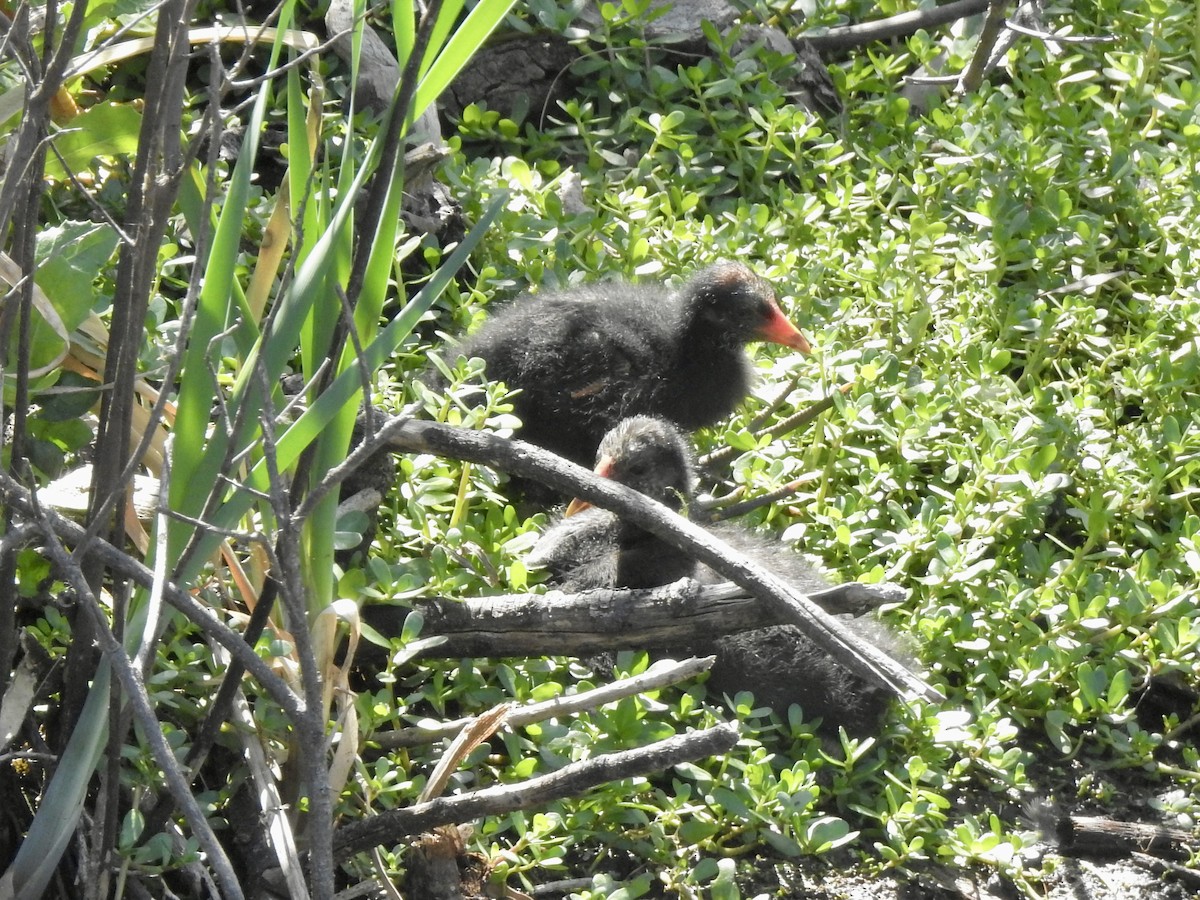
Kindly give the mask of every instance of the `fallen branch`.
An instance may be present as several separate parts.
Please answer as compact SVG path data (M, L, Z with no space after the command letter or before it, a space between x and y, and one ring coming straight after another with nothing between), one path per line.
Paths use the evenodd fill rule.
M931 29L984 11L989 5L988 0L958 0L938 6L900 14L878 21L831 28L821 34L806 33L801 37L822 52L841 51L855 48L878 41L884 41L911 35L922 29Z
M333 848L336 861L341 862L353 855L381 845L393 845L409 837L442 825L457 824L544 805L563 798L580 794L607 782L653 774L684 762L716 755L728 751L736 744L738 733L732 725L724 724L706 730L679 735L645 747L616 752L569 764L554 772L514 785L500 785L469 793L384 812L372 817L348 823L335 831Z
M757 439L767 436L776 439L792 432L809 423L819 415L832 407L837 393L845 393L853 387L849 383L842 386L835 392L811 404L807 407L775 423L769 427L754 431L753 435ZM741 452L732 446L724 446L701 457L698 461L698 468L711 471L715 466L725 463Z
M619 680L594 689L526 705L510 711L505 723L509 728L518 728L550 718L568 716L631 696L689 679L709 669L716 658L712 656L701 658L694 658L678 662L661 660L639 675ZM374 734L371 738L386 750L417 746L455 735L472 722L474 716L429 726L416 726Z
M567 496L574 496L613 512L682 550L748 591L774 614L798 626L807 637L839 663L869 681L884 685L907 703L920 698L934 702L946 699L936 689L874 646L858 642L839 624L793 587L697 525L634 490L597 475L531 444L437 423L410 419L391 419L365 447L377 441L395 452L429 453L497 467L515 475L538 481Z
M1185 859L1196 850L1192 833L1184 830L1137 822L1121 821L1103 817L1064 816L1057 822L1056 835L1061 851L1074 856L1126 856L1136 851L1164 858Z
M453 600L438 598L413 600L411 606L369 605L362 609L363 621L384 636L400 634L411 607L424 616L423 636L444 636L447 640L420 653L424 658L490 657L502 658L556 655L580 656L627 648L651 648L683 652L716 636L787 623L793 620L776 614L734 584L702 585L686 579L671 585L645 590L593 590L578 594L514 595ZM813 595L809 599L829 613L862 613L904 598L903 590L893 585L867 585L850 582ZM382 648L364 644L359 653L360 668L382 669Z
M1171 876L1178 879L1194 891L1200 889L1200 872L1181 864L1161 859L1145 853L1133 852L1129 855L1133 861L1160 876Z
M993 0L989 7L972 59L961 79L957 91L961 94L973 93L979 89L987 72L994 63L993 49L1005 31L1005 11L1009 4L1008 0Z

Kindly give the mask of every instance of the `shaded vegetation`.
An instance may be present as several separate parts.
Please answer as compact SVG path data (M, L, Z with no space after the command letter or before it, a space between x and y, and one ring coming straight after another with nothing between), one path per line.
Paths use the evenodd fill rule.
M357 605L524 591L541 579L522 562L547 517L512 503L499 472L429 455L403 455L372 543L338 566L334 548L353 549L366 524L328 503L294 524L289 511L346 455L363 381L342 317L341 285L363 346L384 335L366 372L374 404L472 428L512 429L509 401L445 344L528 287L550 289L605 277L681 279L717 259L743 259L769 281L816 348L813 358L759 348L755 397L726 424L697 434L698 449L737 448L705 486L717 497L747 498L796 482L793 494L746 517L841 581L898 582L911 593L883 617L907 636L947 702L894 710L875 739L823 745L801 709L777 712L688 683L498 735L468 753L447 790L502 784L737 717L741 738L734 751L531 810L481 820L467 843L496 885L587 877L576 897L733 896L773 890L771 872L803 859L915 877L944 866L1008 880L1033 897L1054 868L1026 815L1030 802L1192 828L1198 808L1196 571L1200 571L1200 300L1192 256L1200 241L1197 11L1189 3L1101 1L1045 8L1046 30L1107 39L1083 44L1021 37L981 87L918 114L897 91L902 77L941 53L955 74L971 59L973 40L950 30L863 48L830 68L847 108L841 120L819 121L782 88L793 59L710 32L709 58L646 45L638 8L602 6L605 24L573 70L582 87L560 107L513 121L474 105L446 128L450 154L439 174L476 229L462 246L397 226L403 172L375 179L384 214L368 230L350 201L383 150L375 122L349 118L317 88L348 94L346 69L327 55L279 74L239 115L240 151L226 159L212 119L219 105L189 73L174 126L200 158L184 162L143 256L98 215L102 206L127 230L125 193L148 169L131 154L146 141L142 56L119 60L89 76L104 94L59 142L75 184L47 164L46 190L2 211L14 222L5 246L58 310L59 328L27 299L29 331L4 301L6 477L41 486L92 458L112 473L92 495L90 522L137 555L165 558L169 576L240 632L277 577L281 601L255 651L267 673L253 672L196 788L199 811L223 846L234 846L236 797L255 774L246 754L264 752L299 833L315 818L306 786L330 776L326 827L416 802L443 748L379 751L371 736L430 718L447 719L587 688L607 679L577 659L419 661L420 618L390 638L400 660L379 678L324 700L315 676L348 685L323 628L357 629ZM195 819L143 830L163 783L164 759L117 715L106 747L107 667L78 643L90 590L136 655L167 749L181 760L193 744L230 660L204 630L174 611L145 628L152 593L96 567L79 579L7 501L2 673L12 687L25 660L41 686L5 751L3 845L16 848L64 770L101 773L74 790L89 802L83 840L55 876L60 896L90 873L95 897L121 879L203 896ZM109 337L126 348L126 430L139 441L157 388L175 404L171 426L155 426L142 469L171 458L169 509L190 517L145 522L148 545L99 505L127 458L91 386ZM281 265L262 263L279 187L251 177L264 166L255 139L268 124L284 132L294 227ZM775 421L830 396L834 403L805 430L774 441L755 437L759 413ZM400 843L338 869L338 884L407 868ZM803 28L871 17L866 3L821 3ZM309 416L279 415L288 400L273 385L287 372L304 375ZM743 17L799 29L786 4L759 3ZM443 394L416 381L434 353L454 384ZM566 24L558 8L531 3L518 27ZM616 656L617 675L644 672L650 657L630 650ZM111 36L117 13L105 9L87 23ZM284 687L311 703L303 714L286 704ZM67 737L88 731L92 744L72 751ZM27 117L5 124L12 148ZM133 404L135 368L148 406ZM120 280L138 262L142 288Z

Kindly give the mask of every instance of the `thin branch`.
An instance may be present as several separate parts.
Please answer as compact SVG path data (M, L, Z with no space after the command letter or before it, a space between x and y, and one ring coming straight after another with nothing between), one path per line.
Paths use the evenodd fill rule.
M812 480L812 476L793 480L774 490L758 496L723 506L710 503L702 511L699 504L693 504L693 512L699 512L698 520L714 523L738 517L791 496Z
M988 6L988 0L957 0L939 6L900 14L883 20L833 28L823 33L815 34L807 33L801 36L818 50L824 52L848 50L878 41L885 41L908 36L922 29L931 29L966 17L984 12Z
M962 77L957 90L960 94L972 93L979 89L988 70L993 48L1005 31L1005 12L1009 4L1008 0L993 0L989 7L972 59Z
M784 403L789 395L798 385L804 373L797 370L775 396L763 409L757 412L750 424L749 430L754 432L766 426L769 420Z
M268 839L275 852L288 887L291 900L308 900L309 895L296 849L296 839L284 804L279 794L278 785L267 761L262 739L244 694L239 689L236 693L236 715L247 763L255 789L255 798L258 802Z
M848 384L840 387L836 393L828 395L803 409L775 423L771 426L754 433L755 438L767 436L776 439L788 434L808 424L821 414L834 406L837 393L844 394L853 387ZM710 470L729 461L741 451L731 446L724 446L700 458L697 465L702 469Z
M594 689L523 706L509 712L504 724L511 730L554 717L565 717L631 696L690 679L708 670L715 661L715 655L701 658L692 658L679 662L660 660L641 674L613 682ZM445 738L453 737L473 721L475 717L468 717L427 727L415 726L387 732L377 732L370 738L386 750L423 745Z
M308 796L308 814L306 818L306 835L309 841L309 885L314 900L331 900L334 893L334 867L332 855L333 817L329 783L326 776L327 756L326 722L322 696L322 679L309 626L307 592L303 581L299 522L293 516L289 485L277 465L273 406L270 400L271 388L264 368L260 366L257 372L265 400L261 418L263 457L267 466L270 504L277 521L278 559L272 561L271 570L278 573L281 580L280 595L299 662L305 705L305 715L294 723L298 739L295 743Z
M1115 43L1118 39L1116 35L1065 35L1052 33L1028 27L1017 22L1012 19L1006 19L1004 25L1008 30L1049 43L1065 43L1088 44Z
M246 670L242 661L231 657L226 664L221 684L193 741L184 760L193 780L199 773L225 722L230 719L234 703L241 691L241 679ZM279 585L274 579L268 579L255 604L245 628L241 641L248 647L254 647L268 622ZM150 835L162 830L172 809L169 797L162 797L145 817L144 833Z
M339 862L377 845L392 845L408 837L442 825L456 824L544 805L559 799L579 794L610 781L649 775L688 761L713 756L730 750L737 743L738 733L734 725L724 724L706 730L679 735L645 747L616 752L569 764L550 774L533 778L516 785L501 785L469 793L384 812L376 816L352 822L338 829L334 838L334 854Z

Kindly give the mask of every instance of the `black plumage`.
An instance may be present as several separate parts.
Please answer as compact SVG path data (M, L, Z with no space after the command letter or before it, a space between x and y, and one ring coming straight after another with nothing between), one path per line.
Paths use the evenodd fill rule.
M718 658L709 676L709 688L730 695L749 689L758 701L784 714L791 703L798 703L809 717L819 717L830 733L840 724L852 735L868 735L876 726L891 696L881 687L867 683L840 665L794 626L773 626L720 637L688 649L695 653L715 653ZM530 562L550 570L554 583L568 590L655 587L689 576L708 583L724 579L677 548L608 512L583 504L572 504L569 515L545 533L531 555ZM665 421L637 416L622 422L602 440L596 471L647 494L678 510L687 505L694 488L693 459L681 432ZM716 535L809 595L830 585L798 555L736 526L716 526ZM903 661L907 656L890 630L871 618L853 618L843 621L856 634Z
M586 285L566 291L523 296L487 320L460 348L461 354L486 360L488 377L521 391L514 398L514 411L524 424L520 437L588 466L603 435L628 415L650 415L665 418L689 431L726 417L749 392L751 372L744 345L752 341L770 341L809 352L808 340L783 316L770 286L741 263L724 262L700 271L675 291L660 283L609 282Z
M548 570L557 585L572 592L600 587L648 588L695 576L696 562L672 545L607 511L572 500L563 519L541 537L527 561L532 565ZM625 419L603 437L597 452L596 473L634 489L678 511L693 492L693 462L691 449L679 430L661 419L641 416Z

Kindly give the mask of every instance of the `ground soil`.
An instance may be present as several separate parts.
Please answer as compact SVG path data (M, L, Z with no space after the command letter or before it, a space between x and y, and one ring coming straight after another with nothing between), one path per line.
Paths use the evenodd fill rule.
M1200 896L1200 890L1186 886L1169 874L1161 875L1129 859L1094 861L1048 855L1045 860L1049 874L1023 888L989 873L931 871L904 879L853 872L839 872L823 864L790 865L773 867L773 877L765 877L760 885L743 885L742 894L745 898L763 896L785 900L1015 900L1031 896L1055 900L1189 900Z

